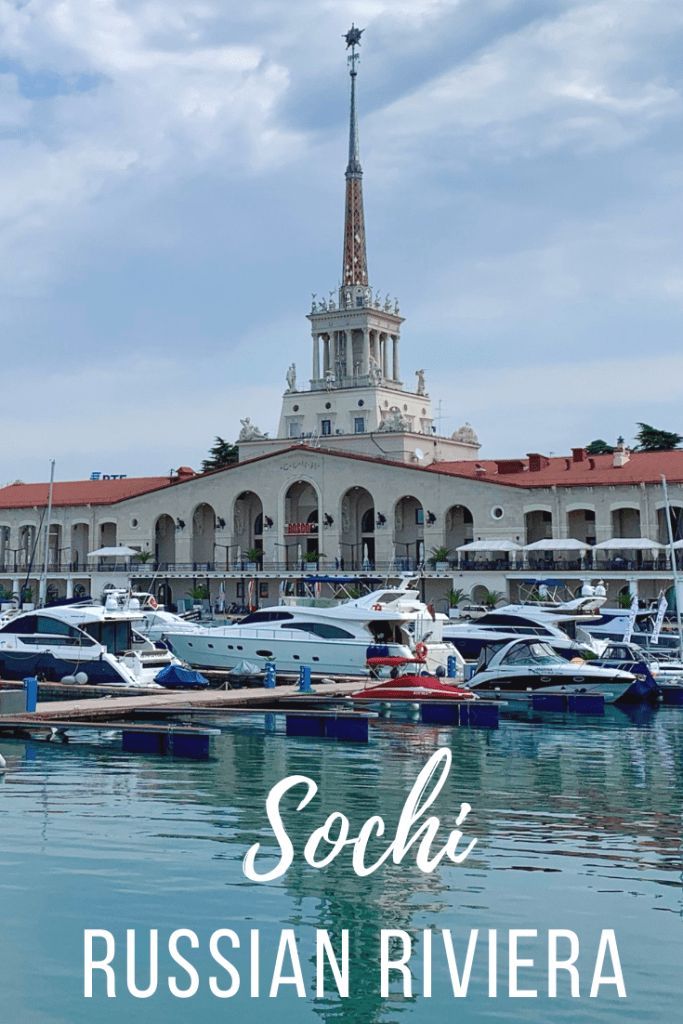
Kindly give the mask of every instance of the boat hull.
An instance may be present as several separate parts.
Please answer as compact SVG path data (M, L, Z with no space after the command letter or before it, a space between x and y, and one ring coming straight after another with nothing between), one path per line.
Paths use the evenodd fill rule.
M514 674L477 681L476 676L469 681L471 689L480 694L492 694L508 699L525 700L535 694L587 695L603 697L605 703L613 703L623 698L628 692L634 680L627 678L622 679L616 678L592 679L588 677L575 677L549 674L544 675L520 672Z

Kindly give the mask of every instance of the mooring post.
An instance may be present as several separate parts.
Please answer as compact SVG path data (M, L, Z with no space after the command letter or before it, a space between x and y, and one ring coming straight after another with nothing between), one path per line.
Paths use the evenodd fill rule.
M450 678L456 678L457 674L457 663L455 655L449 655L447 658L447 676Z
M31 713L35 712L37 708L38 694L38 681L36 677L26 677L24 680L24 685L26 697L26 712Z
M276 688L276 667L274 662L268 662L266 666L264 682L264 688Z
M311 670L309 666L300 665L299 674L299 692L304 693L312 693L313 691L311 683Z

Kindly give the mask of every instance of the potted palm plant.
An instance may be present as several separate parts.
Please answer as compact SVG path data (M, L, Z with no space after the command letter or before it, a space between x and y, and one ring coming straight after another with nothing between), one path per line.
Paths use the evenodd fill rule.
M436 571L447 571L449 568L449 560L452 553L450 548L443 546L436 546L431 549L430 555L428 561L429 565Z
M319 564L320 559L325 557L324 553L316 551L308 551L304 553L303 558L304 562L307 563L310 568L317 569Z
M481 602L487 609L494 609L504 597L502 592L491 590L486 590Z
M258 569L262 562L263 552L260 548L254 547L248 549L246 553L247 561L247 569Z

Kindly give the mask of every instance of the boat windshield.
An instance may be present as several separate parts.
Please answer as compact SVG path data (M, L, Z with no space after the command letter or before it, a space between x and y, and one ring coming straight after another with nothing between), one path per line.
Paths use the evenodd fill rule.
M508 664L549 664L551 663L556 664L563 661L546 643L535 641L529 643L516 645L508 654L504 660Z

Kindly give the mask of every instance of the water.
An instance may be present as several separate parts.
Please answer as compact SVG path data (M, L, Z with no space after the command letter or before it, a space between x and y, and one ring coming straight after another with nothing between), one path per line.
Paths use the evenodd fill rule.
M635 720L614 708L602 718L520 714L493 732L382 722L372 729L369 747L289 739L278 733L264 735L260 716L244 718L214 742L214 759L206 764L121 754L113 738L65 747L39 743L0 741L10 769L0 787L0 1021L63 1024L89 1021L166 1024L188 1020L221 1021L233 1015L250 1024L280 1021L419 1024L434 1020L561 1022L658 1022L677 1018L682 995L683 895L681 884L681 805L683 793L683 709L640 712ZM272 785L289 774L306 774L320 782L320 795L298 816L288 802L288 829L297 848L331 810L343 809L356 829L371 813L383 814L390 832L416 774L436 747L446 745L453 751L453 769L437 809L447 822L462 799L473 804L466 832L480 840L465 866L448 865L427 876L410 864L387 866L363 881L355 877L346 857L317 872L299 858L282 880L262 887L244 878L241 861L248 846L258 840L275 850L264 812L264 798ZM416 937L415 974L419 983L422 928L452 929L460 951L470 929L569 928L581 937L581 998L572 1000L561 977L559 998L548 1001L544 969L520 972L522 986L538 986L539 999L487 998L485 957L476 957L468 999L453 1000L439 938L434 937L433 998L379 997L378 953L380 928L403 928ZM139 1001L126 993L124 968L117 970L117 999L106 1001L98 978L95 1000L83 1000L82 935L84 928L107 928L121 940L126 928L153 928L164 938L177 927L193 928L204 945L194 956L203 984L193 1000L172 999L163 978L157 996ZM248 959L243 949L232 956L243 977L239 995L220 1001L208 993L208 935L219 927L233 927L247 943L249 928L259 928L262 947L262 997L250 999ZM351 997L313 998L314 928L351 929ZM267 996L276 940L284 927L296 928L309 995L304 1001L282 991L276 1002ZM615 927L629 996L620 1001L609 987L596 999L587 998L598 933ZM528 952L544 963L543 944L522 946ZM142 960L137 984L145 984L146 968Z

